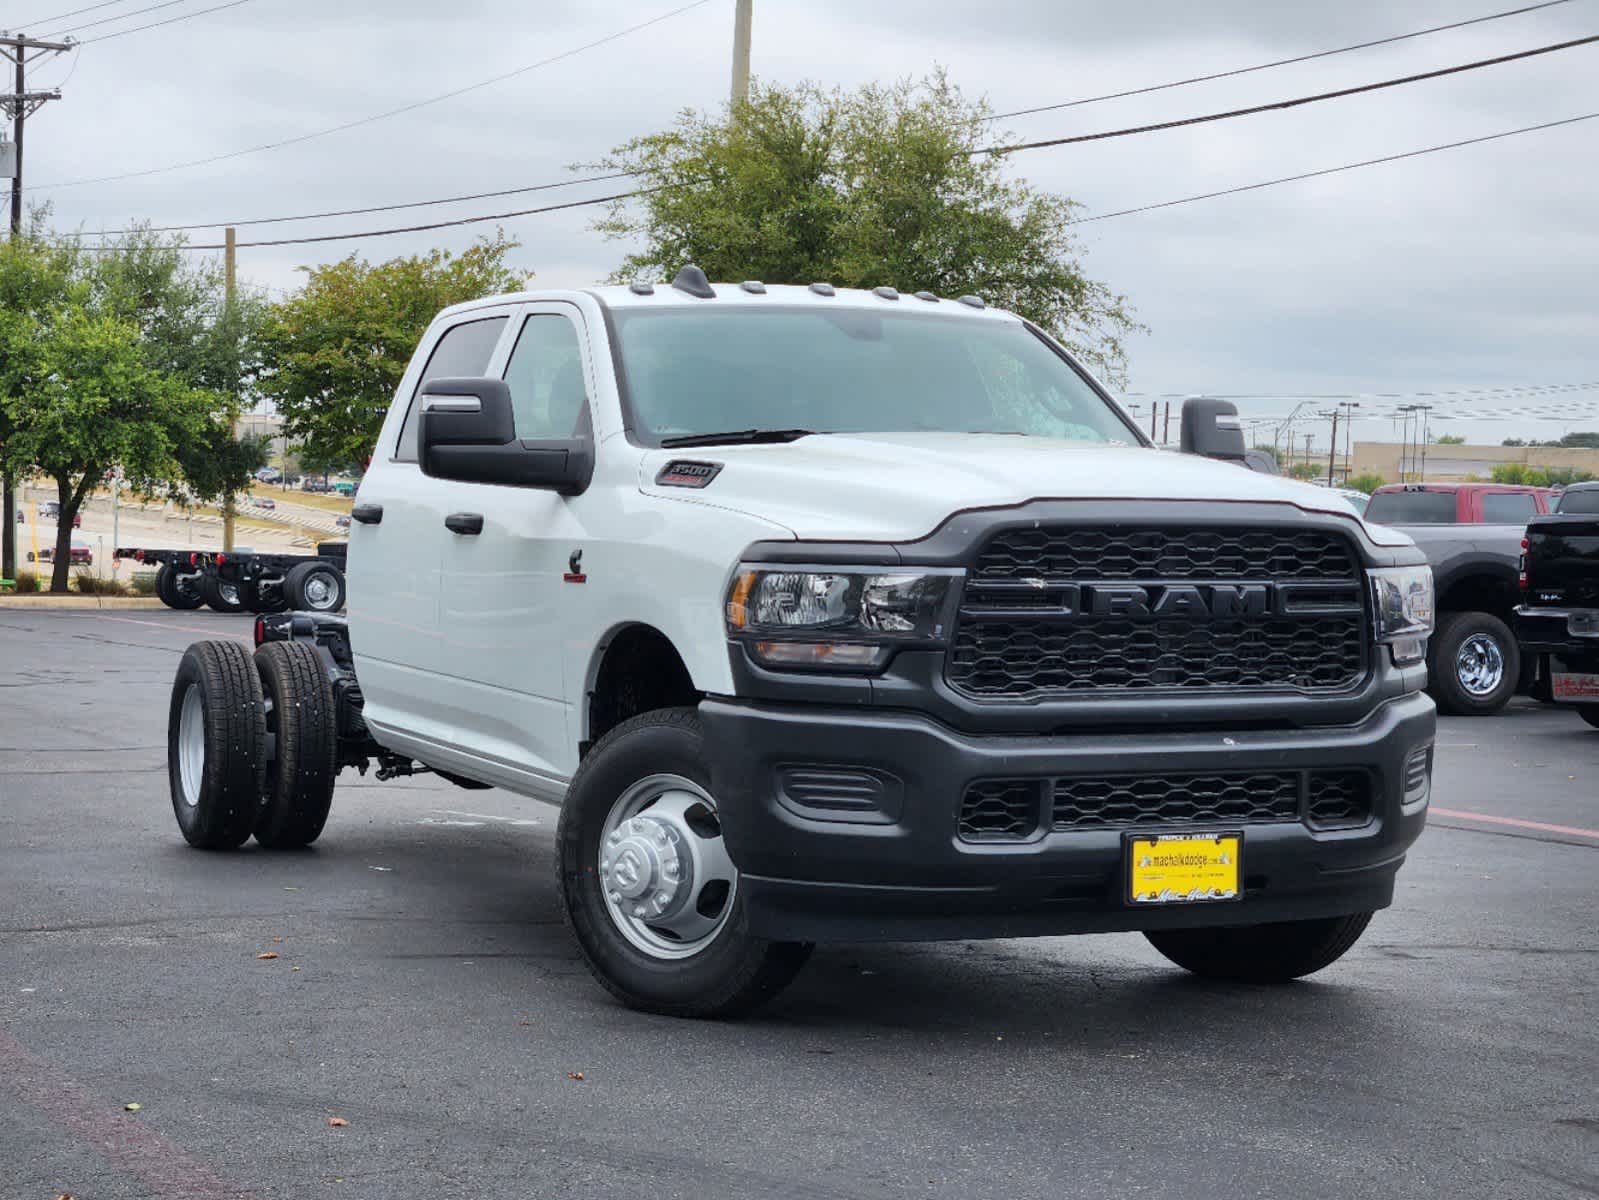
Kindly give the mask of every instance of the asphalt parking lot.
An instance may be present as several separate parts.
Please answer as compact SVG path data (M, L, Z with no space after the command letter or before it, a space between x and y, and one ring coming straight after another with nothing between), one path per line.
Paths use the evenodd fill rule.
M0 613L0 1200L256 1197L1229 1197L1595 1197L1599 1187L1599 736L1573 714L1520 701L1501 719L1441 721L1432 824L1400 878L1399 896L1347 958L1313 981L1275 990L1200 983L1169 967L1138 936L820 949L799 982L753 1019L723 1024L670 1021L620 1009L588 976L560 919L549 864L554 811L503 793L344 776L326 835L310 853L209 855L186 849L173 822L164 770L167 696L180 649L200 636L248 637L248 620L197 613Z

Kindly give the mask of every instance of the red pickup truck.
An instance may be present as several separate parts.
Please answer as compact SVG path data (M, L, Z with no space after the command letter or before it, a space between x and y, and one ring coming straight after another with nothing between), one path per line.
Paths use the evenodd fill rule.
M1500 711L1517 691L1533 687L1538 661L1530 656L1525 663L1510 627L1520 596L1518 583L1522 538L1530 520L1551 511L1559 494L1557 489L1486 483L1420 483L1389 485L1376 489L1364 514L1366 522L1400 528L1414 539L1433 567L1437 610L1436 630L1428 649L1429 687L1442 712L1458 715L1488 715Z

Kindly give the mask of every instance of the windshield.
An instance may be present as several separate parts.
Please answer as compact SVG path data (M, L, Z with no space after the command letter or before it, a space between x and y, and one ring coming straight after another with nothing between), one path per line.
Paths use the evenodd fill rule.
M1376 524L1456 524L1457 506L1455 492L1398 491L1394 492L1379 492L1373 495L1364 515L1366 520Z
M715 309L709 307L661 311L623 310L615 313L618 346L630 401L632 429L644 440L763 429L829 432L942 432L1018 434L1094 443L1137 444L1137 435L1075 369L1021 323L838 308Z
M1599 489L1580 489L1565 492L1560 498L1556 511L1562 514L1599 514Z

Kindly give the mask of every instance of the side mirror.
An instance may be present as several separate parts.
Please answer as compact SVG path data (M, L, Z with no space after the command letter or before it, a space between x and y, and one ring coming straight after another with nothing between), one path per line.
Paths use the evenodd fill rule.
M1180 452L1243 464L1247 461L1243 430L1237 419L1237 409L1233 402L1204 397L1198 397L1186 400L1181 413Z
M451 378L428 381L420 394L419 457L422 473L442 479L553 490L565 495L582 494L591 482L594 463L592 439L522 440L516 437L510 387L502 380L487 378Z

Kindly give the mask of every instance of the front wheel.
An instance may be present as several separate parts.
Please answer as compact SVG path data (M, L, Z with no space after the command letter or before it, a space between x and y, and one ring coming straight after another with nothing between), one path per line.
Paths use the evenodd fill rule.
M1248 926L1146 932L1146 938L1156 950L1178 966L1203 977L1245 983L1284 983L1318 972L1340 958L1356 943L1374 914L1367 912L1341 917Z
M182 611L197 609L204 601L197 590L197 576L182 576L175 567L164 563L158 567L155 586L157 596L167 607Z
M557 830L558 881L568 922L593 973L602 985L630 1007L673 1016L722 1017L744 1013L774 995L792 979L809 955L808 944L770 942L750 934L738 886L738 872L726 850L704 760L703 732L697 712L680 708L649 712L625 722L606 734L583 761L568 791Z
M1485 716L1499 713L1511 700L1520 678L1521 655L1516 640L1504 622L1490 613L1469 610L1444 617L1428 649L1429 687L1442 713L1464 716Z

